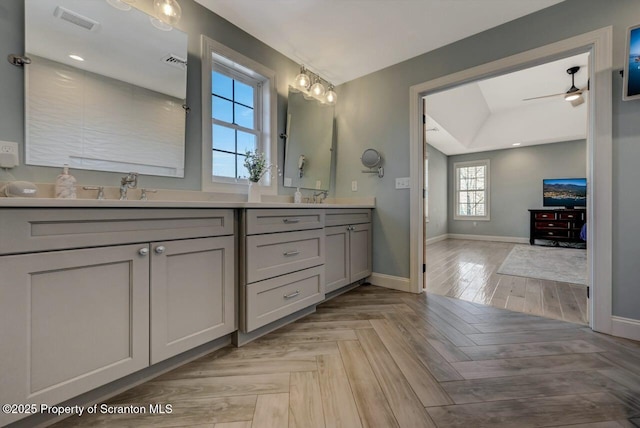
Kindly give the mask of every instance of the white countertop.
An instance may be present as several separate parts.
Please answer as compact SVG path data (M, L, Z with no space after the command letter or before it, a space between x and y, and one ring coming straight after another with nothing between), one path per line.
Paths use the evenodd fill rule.
M50 183L35 183L38 189L38 195L46 197L33 198L13 197L0 197L0 207L27 208L232 208L375 208L375 197L328 198L319 204L309 203L293 204L293 196L262 194L262 203L246 202L247 194L205 192L201 191L169 189L157 189L152 193L148 193L148 200L140 200L141 189L131 189L129 193L129 200L119 201L119 188L112 186L103 186L106 199L98 200L94 190L85 190L81 185L77 187L77 199L54 199L54 186ZM0 183L2 189L4 183Z
M287 202L266 202L254 203L231 201L194 201L172 200L128 200L122 201L118 200L76 199L34 198L0 198L0 207L13 208L317 208L375 208L375 198L359 198L330 200L326 202L317 204L307 203L296 204Z

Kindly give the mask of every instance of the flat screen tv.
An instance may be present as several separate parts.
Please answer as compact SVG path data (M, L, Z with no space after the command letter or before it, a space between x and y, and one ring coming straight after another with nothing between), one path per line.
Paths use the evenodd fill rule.
M623 74L623 101L631 100L640 98L640 25L636 25L628 29L627 34L625 54L625 68Z
M586 207L587 183L586 178L569 178L565 179L543 179L543 205L546 207L562 207L567 208Z

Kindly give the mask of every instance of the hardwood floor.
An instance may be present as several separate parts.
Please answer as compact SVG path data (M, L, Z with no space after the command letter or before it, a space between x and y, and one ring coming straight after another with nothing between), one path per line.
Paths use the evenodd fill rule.
M289 427L404 427L584 427L599 428L640 426L640 343L598 334L581 325L534 316L432 294L414 295L372 286L363 286L319 306L317 312L240 348L227 347L134 388L107 401L112 406L172 404L173 413L161 415L76 415L58 423L55 427L206 427L210 428Z
M425 246L426 263L425 285L428 292L468 301L535 315L588 325L586 286L583 285L498 274L496 272L513 247L518 244L495 242L448 239Z

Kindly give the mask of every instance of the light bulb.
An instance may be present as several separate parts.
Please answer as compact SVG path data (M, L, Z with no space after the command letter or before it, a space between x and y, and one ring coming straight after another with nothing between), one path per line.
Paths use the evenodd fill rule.
M179 20L181 16L181 8L177 0L154 0L154 11L158 19L172 26L176 24Z
M324 87L318 78L315 78L315 83L311 86L310 90L314 96L319 97L323 96L325 93L325 89Z
M326 102L329 104L335 104L337 100L337 95L335 91L334 90L334 86L330 84L328 90L325 95Z
M296 86L301 89L307 90L309 88L310 84L310 79L305 70L304 66L302 66L301 69L300 74L297 75L294 81L295 85Z
M566 94L564 98L567 101L572 101L577 100L580 96L580 94L578 93L572 93L570 94Z

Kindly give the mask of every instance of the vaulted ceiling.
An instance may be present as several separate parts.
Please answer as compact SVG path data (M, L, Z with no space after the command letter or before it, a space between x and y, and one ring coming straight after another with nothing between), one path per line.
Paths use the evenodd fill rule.
M588 91L583 94L585 102L576 106L564 100L563 94L571 87L572 81L567 69L574 66L581 66L575 77L575 85L581 89L587 87L589 53L584 53L500 76L471 83L426 96L426 138L428 143L447 155L511 148L515 145L523 146L561 142L586 138L587 127ZM524 100L553 94L559 95L532 100Z

